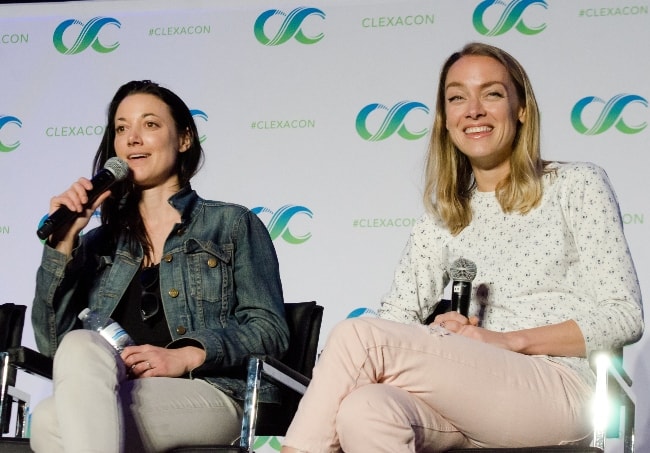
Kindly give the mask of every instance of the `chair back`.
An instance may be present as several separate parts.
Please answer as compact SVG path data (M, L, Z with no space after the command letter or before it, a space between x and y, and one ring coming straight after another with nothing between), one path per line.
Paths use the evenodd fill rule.
M12 347L20 346L21 342L26 310L26 305L18 305L11 303L6 303L1 305L0 306L0 351L5 351Z
M11 348L16 347L21 345L26 309L26 305L18 305L11 303L0 304L0 351L4 352ZM7 381L8 385L15 386L17 370L12 367L8 367L7 374ZM7 416L0 420L0 433L9 433L10 417ZM10 414L12 401L9 397L2 402L4 406L0 412L2 414Z
M323 313L323 307L316 304L315 300L310 302L285 303L285 315L288 325L290 336L289 346L287 352L282 360L283 363L310 379L312 375L312 370L316 361L318 344Z
M313 368L316 362L318 345L323 313L323 307L318 305L313 301L308 302L285 303L285 314L290 334L289 347L282 361L285 365L311 379ZM258 405L259 410L257 419L256 436L273 436L284 435L297 409L301 396L291 390L278 386L282 404L262 403Z

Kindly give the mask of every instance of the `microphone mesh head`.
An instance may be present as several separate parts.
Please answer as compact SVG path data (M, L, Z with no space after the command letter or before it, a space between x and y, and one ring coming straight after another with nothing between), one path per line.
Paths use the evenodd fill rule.
M461 257L453 262L450 269L450 275L453 280L458 281L462 281L471 282L476 276L477 269L475 263L467 259Z
M104 168L112 173L115 177L116 181L121 181L127 177L129 168L127 163L123 160L117 157L112 157L105 162Z

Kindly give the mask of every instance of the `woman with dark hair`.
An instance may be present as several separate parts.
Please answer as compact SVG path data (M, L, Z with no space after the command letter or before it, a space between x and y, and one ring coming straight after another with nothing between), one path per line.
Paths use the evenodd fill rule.
M82 177L61 195L51 198L50 213L64 207L78 214L74 220L48 237L38 272L32 318L38 349L54 359L54 394L37 406L33 414L31 446L36 452L99 452L166 451L176 446L234 442L239 435L245 386L245 358L251 354L283 355L288 345L288 330L284 316L282 290L276 254L268 232L257 216L242 206L199 198L189 182L200 166L203 153L191 111L175 93L150 81L132 81L119 88L108 109L108 124L94 160L95 171L101 170L109 159L117 157L128 164L128 177L88 204L92 182ZM112 318L120 323L137 344L118 352L96 332L83 329L77 315L87 307L95 311L101 319ZM101 226L81 235L95 210L101 206ZM276 389L267 386L261 397L266 401L277 401Z
M594 164L549 162L541 160L539 110L528 78L522 66L504 50L481 43L471 43L449 57L441 70L435 116L426 167L424 201L427 211L414 228L399 263L390 292L383 298L378 318L355 318L344 321L334 328L313 372L313 377L285 438L282 452L437 452L460 447L517 447L562 444L588 444L591 436L590 404L595 380L587 358L595 350L616 348L640 339L644 328L640 288L625 238L617 201L605 172ZM468 315L453 311L430 318L442 298L455 262L462 258L476 266Z

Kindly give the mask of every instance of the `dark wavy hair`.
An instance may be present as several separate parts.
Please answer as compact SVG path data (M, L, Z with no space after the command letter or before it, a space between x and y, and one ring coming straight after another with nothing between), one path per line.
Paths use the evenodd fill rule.
M188 186L192 177L197 173L203 163L204 155L196 125L190 110L182 99L170 90L149 80L127 82L119 88L108 106L107 115L107 124L101 141L93 161L93 175L103 169L107 160L116 156L114 144L115 136L115 115L120 104L128 96L138 94L147 94L155 96L168 106L179 136L188 135L191 144L186 151L177 155L176 168L180 188ZM150 249L150 242L138 211L140 192L129 178L113 185L111 189L112 194L101 206L101 222L104 226L111 244L115 245L120 234L125 231L134 254L138 244L142 245L146 254Z

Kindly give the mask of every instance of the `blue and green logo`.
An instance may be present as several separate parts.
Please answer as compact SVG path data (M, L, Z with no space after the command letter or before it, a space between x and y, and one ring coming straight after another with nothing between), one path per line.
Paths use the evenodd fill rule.
M633 104L640 104L647 108L649 102L644 98L638 95L630 94L618 94L606 102L602 99L594 96L588 96L581 99L576 103L571 112L571 122L575 130L581 134L586 135L598 135L614 127L619 131L626 134L635 134L644 130L647 126L647 122L632 126L628 125L623 119L623 115L626 108ZM604 105L594 124L590 127L584 124L583 117L583 111L591 104L604 104Z
M108 17L95 17L85 24L78 20L74 19L69 19L59 24L55 30L53 36L53 43L55 48L61 53L65 55L77 54L85 50L90 47L97 52L102 53L108 53L114 51L119 45L119 41L109 45L102 44L99 39L100 32L105 26L112 25L120 28L121 24L118 20ZM75 41L72 46L68 47L63 43L63 36L67 29L74 25L77 25L82 27Z
M325 13L319 9L307 7L299 7L286 14L282 11L273 9L263 12L256 20L254 26L254 33L257 40L262 44L268 46L275 46L283 44L293 38L297 41L303 44L314 44L320 41L324 37L324 33L319 33L314 36L308 36L302 29L303 22L310 16L316 16L325 19ZM269 38L265 32L267 21L274 16L280 16L284 17L283 21L273 37Z
M267 446L274 451L280 452L282 446L280 440L275 436L256 436L253 445L253 449L257 450L258 449L266 445Z
M22 127L22 123L20 119L14 116L8 116L0 115L0 133L4 127L10 124L16 124L19 128ZM6 144L2 142L2 137L0 134L0 152L10 152L16 150L20 145L20 141L16 141L10 144Z
M525 35L534 35L542 32L546 28L546 24L542 24L536 27L528 26L523 19L523 15L528 8L534 5L540 5L546 10L548 6L545 0L513 0L506 4L506 3L500 0L484 0L478 5L473 14L472 22L475 28L479 33L485 36L496 36L504 34L514 28L521 33ZM501 6L505 7L494 26L490 28L485 23L486 11L495 6Z
M285 241L291 244L302 244L311 238L311 233L308 232L303 235L299 236L292 233L289 228L289 224L297 215L305 215L312 219L313 215L311 210L303 206L289 205L285 205L275 212L268 208L264 207L255 207L251 211L261 217L262 214L270 214L271 218L266 225L272 241L280 237Z
M196 120L197 118L202 120L205 122L209 121L208 120L208 115L204 112L202 110L196 109L192 109L190 110L192 117ZM199 137L200 144L201 143L203 143L206 139L208 137L204 134Z
M427 128L414 132L409 130L406 125L407 117L415 111L421 111L428 114L430 109L425 105L419 102L407 101L402 101L389 108L384 105L377 103L370 104L364 107L359 113L356 118L356 130L360 137L368 141L381 141L391 136L396 133L401 137L408 140L415 140L425 136L428 132ZM384 118L376 132L373 133L368 130L368 118L374 111L386 111Z
M366 307L358 307L360 308L353 309L347 316L347 318L366 317L376 317L378 316L376 311L370 308Z

